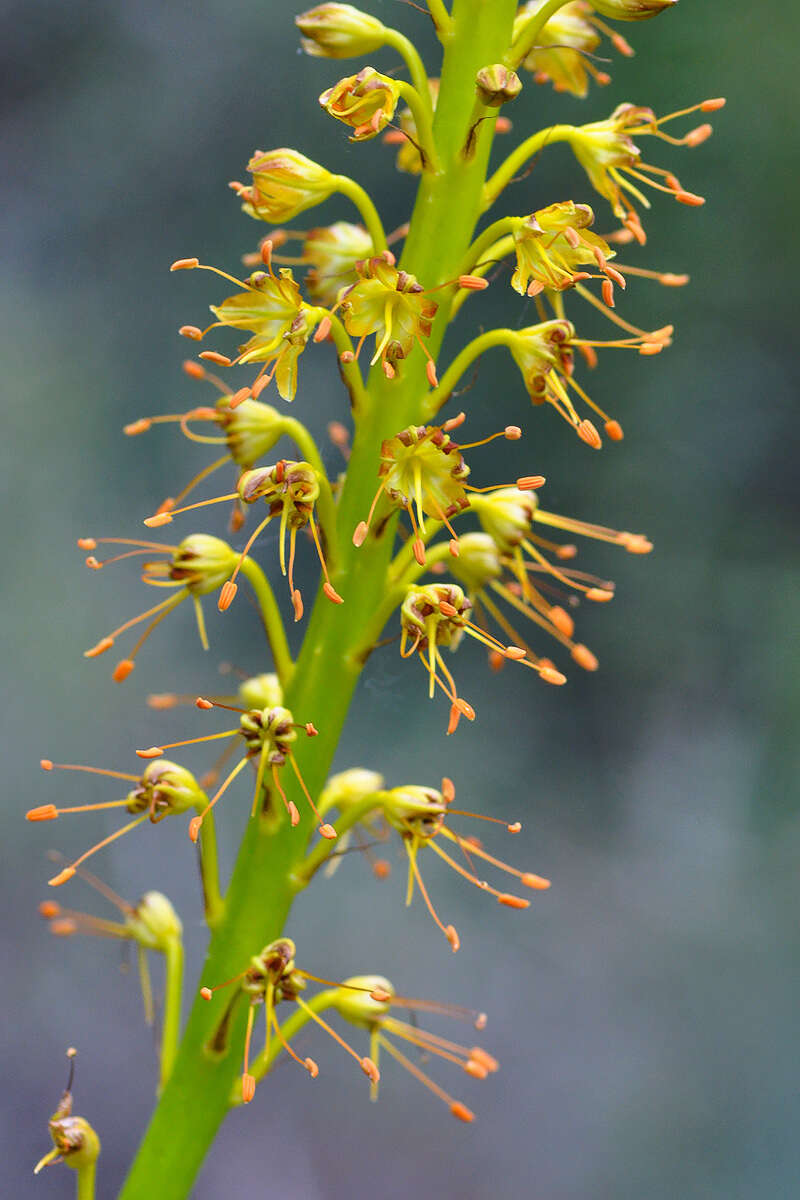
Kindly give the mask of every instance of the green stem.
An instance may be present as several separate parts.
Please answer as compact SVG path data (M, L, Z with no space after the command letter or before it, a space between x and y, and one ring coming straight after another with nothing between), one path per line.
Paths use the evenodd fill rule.
M570 0L548 0L543 6L529 21L523 28L511 47L506 57L506 65L516 68L522 63L536 43L537 39L550 17L567 4Z
M456 357L443 375L437 388L427 398L426 406L431 416L435 414L445 403L461 378L474 361L487 350L494 347L508 345L514 331L506 329L496 329L480 335L467 345Z
M294 667L289 650L282 618L272 590L261 568L254 560L248 556L242 561L241 572L248 580L253 590L262 615L276 670L281 684L285 687L293 673Z
M520 218L508 216L499 219L487 227L475 240L470 247L464 260L462 274L474 274L476 268L482 264L484 256L500 239L513 232L520 222Z
M472 269L471 273L480 277L484 277L492 267L496 265L503 259L514 252L515 244L513 236L509 235L483 250L483 261L476 264ZM455 318L463 305L474 293L467 289L460 289L453 304L452 317Z
M373 243L376 255L380 253L387 248L386 236L381 220L373 202L364 188L348 176L340 175L335 177L337 190L348 197L358 209Z
M413 43L398 30L391 28L385 28L385 44L395 49L405 61L410 73L412 83L422 101L426 104L429 114L432 114L433 109L430 97L429 80L421 59Z
M204 904L204 912L207 925L212 928L219 923L224 909L224 902L220 893L217 839L213 810L205 815L200 832L200 867ZM198 813L203 812L207 803L207 799L198 804Z
M336 508L329 480L315 441L302 423L291 418L285 418L285 431L296 444L304 460L312 466L317 474L320 489L320 493L316 503L317 512L327 545L329 567L333 568L337 555Z
M438 36L441 41L452 35L453 25L453 20L446 8L442 0L427 0L428 7Z
M384 595L396 524L393 518L358 550L352 544L352 531L367 512L374 493L378 449L383 440L421 417L421 399L427 392L424 355L410 354L396 380L386 380L379 365L369 374L369 403L357 424L349 466L337 508L340 557L332 582L346 602L337 606L319 597L310 617L302 649L294 668L277 635L273 640L276 665L286 678L285 703L299 721L315 721L320 735L298 747L297 758L311 795L319 795L327 778L362 665L358 649ZM447 38L434 129L441 172L423 174L401 265L431 288L454 278L469 245L479 215L494 122L482 123L474 157L467 163L460 154L467 134L477 71L488 62L500 61L509 44L517 0L455 0ZM204 1049L216 1021L214 1007L197 997L187 1023L172 1075L155 1111L121 1194L121 1200L185 1200L204 1157L228 1109L234 1081L238 1073L246 1012L242 1009L232 1019L230 1053L211 1057ZM315 823L298 785L287 777L285 788L298 805L302 820L296 828L271 816L248 820L225 899L225 912L212 934L202 978L212 984L238 974L253 953L282 933L296 890L292 881ZM439 352L453 298L445 291L427 344L434 356ZM366 222L379 250L386 244L377 214ZM265 607L270 611L275 602L270 591ZM262 602L265 588L253 585ZM369 965L353 962L353 971Z
M308 884L316 872L328 859L335 849L334 842L322 838L292 873L291 880L296 890L300 890ZM380 807L380 792L369 796L347 808L335 818L335 828L340 837L366 816Z
M411 112L415 122L418 145L423 155L423 168L428 171L438 172L440 168L433 133L430 104L425 104L416 88L400 80L398 84L401 93Z
M357 361L343 362L341 356L354 353L352 342L343 324L335 313L325 308L316 308L315 312L320 318L327 317L331 325L331 336L339 357L339 368L350 396L351 407L356 419L368 402L368 397Z
M96 1162L91 1162L77 1169L76 1174L76 1200L95 1200Z
M165 997L160 1062L160 1080L159 1087L162 1092L169 1079L176 1057L180 1032L184 955L182 943L178 936L168 939L164 950L165 960Z
M568 141L575 135L576 127L571 125L554 125L541 130L527 139L508 156L487 182L484 189L484 211L492 206L502 191L533 156L549 144L562 141Z

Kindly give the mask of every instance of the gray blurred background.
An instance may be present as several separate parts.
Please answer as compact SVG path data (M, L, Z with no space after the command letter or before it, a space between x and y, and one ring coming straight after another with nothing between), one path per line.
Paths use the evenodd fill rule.
M357 855L300 899L290 923L306 967L325 976L385 971L404 992L472 1004L491 1013L483 1044L502 1060L502 1072L483 1085L434 1069L480 1116L466 1128L388 1063L377 1106L343 1054L311 1034L305 1044L323 1068L315 1086L290 1064L225 1126L193 1194L203 1200L239 1193L315 1198L435 1196L599 1200L789 1197L797 1193L798 759L797 587L796 350L796 47L800 17L790 6L683 0L674 15L625 29L639 54L613 63L614 83L584 104L530 84L514 108L515 137L552 119L595 120L626 99L665 111L712 94L730 97L712 140L698 151L647 149L710 202L698 211L656 199L646 251L620 258L694 276L681 293L633 280L619 310L647 328L676 320L676 345L659 359L607 355L591 382L592 394L625 424L626 442L593 456L550 411L531 411L509 360L494 352L466 401L476 437L510 420L526 426L525 442L473 456L476 482L543 470L550 508L651 535L657 551L645 560L586 543L581 562L618 580L617 600L582 614L580 632L601 659L601 671L549 690L512 668L492 678L472 643L454 661L462 693L480 701L479 725L444 740L445 705L425 702L421 678L389 646L370 661L336 764L380 767L392 784L454 778L464 805L525 821L520 837L490 845L555 882L524 914L505 911L433 862L425 876L444 916L457 922L464 948L453 958L419 903L404 911L400 867L381 885ZM139 416L208 401L179 369L188 348L174 332L224 294L209 277L168 275L169 261L190 254L233 270L265 230L243 216L227 188L256 146L294 145L369 184L391 229L406 217L414 190L385 147L354 147L316 106L316 94L348 69L297 54L292 3L33 2L3 4L1 147L6 173L2 306L4 543L5 782L2 892L4 980L3 1195L68 1197L74 1182L61 1167L32 1180L32 1164L50 1147L45 1124L65 1082L64 1047L79 1046L76 1108L94 1122L104 1143L98 1197L114 1196L152 1106L156 1063L133 972L122 974L116 945L92 940L52 940L38 915L53 845L71 856L117 825L112 813L31 827L22 818L31 804L114 799L114 785L40 775L39 756L136 770L132 747L188 735L191 713L152 714L143 703L148 691L212 691L220 661L262 670L256 617L245 603L223 622L208 604L212 652L202 655L187 607L160 628L125 686L111 682L109 660L85 661L80 651L151 602L133 567L87 575L74 539L84 533L138 536L140 518L208 459L169 427L129 442L120 426ZM96 861L100 874L130 900L157 886L177 904L186 924L191 986L205 945L195 875L182 821L139 830ZM595 204L601 231L611 223L564 148L554 148L507 202L519 213L569 196ZM347 412L327 355L307 353L294 412L324 441L326 422ZM517 324L534 318L506 286L472 302L444 357L477 322ZM438 60L425 18L400 2L373 0L365 7L417 37L430 67ZM245 817L241 793L219 812L226 867ZM66 901L107 916L102 901L76 880ZM351 217L346 204L332 202L311 221ZM214 511L200 527L224 533L225 514Z

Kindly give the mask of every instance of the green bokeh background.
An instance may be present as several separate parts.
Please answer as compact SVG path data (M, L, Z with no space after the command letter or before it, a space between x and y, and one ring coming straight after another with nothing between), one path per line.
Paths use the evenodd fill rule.
M594 456L548 411L531 412L510 362L494 352L465 401L476 436L510 420L525 425L525 441L473 459L478 483L543 471L550 508L650 534L657 551L646 560L587 545L582 562L619 582L615 604L582 613L581 631L603 666L556 691L511 668L490 679L481 653L466 646L454 662L462 692L477 702L479 723L444 740L445 707L426 703L420 678L389 646L370 661L337 763L381 768L392 783L455 779L464 805L524 820L524 832L502 851L555 881L526 914L507 912L431 864L426 876L442 912L458 924L464 949L453 958L419 905L403 910L400 866L383 886L356 859L300 900L291 921L304 966L326 977L381 970L405 992L472 1004L491 1013L484 1042L504 1066L488 1084L447 1078L481 1118L461 1127L410 1080L387 1068L378 1106L332 1044L307 1039L322 1068L316 1085L285 1064L251 1107L230 1119L193 1194L204 1200L240 1192L310 1198L439 1196L603 1200L788 1197L797 1191L798 748L796 346L797 14L792 6L685 0L665 19L626 28L638 56L614 62L614 83L582 103L528 84L514 110L515 138L549 120L595 120L626 99L665 111L711 94L729 97L702 149L651 152L710 202L696 211L656 198L647 247L634 261L692 274L692 287L677 293L633 279L619 310L647 328L676 320L675 347L657 359L606 355L590 389L625 424L626 441ZM6 738L2 893L4 973L4 1195L68 1196L72 1182L59 1167L32 1182L31 1166L48 1147L46 1122L63 1085L65 1046L80 1047L76 1100L103 1138L99 1197L113 1196L151 1107L156 1062L132 973L122 974L113 944L50 940L37 915L53 845L71 855L116 824L112 816L26 826L24 809L54 798L65 804L111 798L102 786L40 775L39 756L131 769L133 747L193 734L191 710L155 715L143 706L150 690L212 691L220 661L262 670L256 615L243 603L223 620L209 612L212 653L201 655L188 609L159 631L125 687L111 683L108 662L86 662L80 651L148 601L133 569L87 576L74 543L80 533L136 535L139 519L206 460L167 429L130 442L119 435L125 420L206 400L179 370L187 348L174 334L222 293L209 278L167 275L170 260L190 253L233 270L263 231L242 216L226 187L256 146L292 145L368 183L390 229L407 217L414 181L395 175L387 148L352 146L314 101L340 71L296 53L292 3L6 3L0 77L6 182L1 337L6 402L3 444ZM102 875L130 900L155 885L171 895L185 919L192 981L204 947L196 882L182 822L139 831L97 862ZM568 197L595 203L600 230L609 219L564 148L553 148L507 201L518 212ZM324 442L326 423L347 413L332 363L324 351L305 355L295 412ZM478 323L526 323L531 314L501 283L472 302L445 355ZM372 0L368 9L416 37L431 67L437 50L425 18L400 2ZM220 812L224 858L229 863L244 816L243 791ZM77 880L67 902L103 911ZM320 218L349 217L345 203L329 203ZM274 538L264 539L262 559L274 567ZM202 526L222 533L221 512Z

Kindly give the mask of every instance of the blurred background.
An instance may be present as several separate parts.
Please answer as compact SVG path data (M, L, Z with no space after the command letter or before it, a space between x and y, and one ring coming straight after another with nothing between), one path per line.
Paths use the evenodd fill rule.
M306 967L324 976L387 972L403 992L473 1005L491 1014L483 1044L502 1061L502 1073L483 1085L436 1070L480 1116L463 1127L411 1079L387 1066L377 1106L337 1048L310 1034L303 1044L323 1066L315 1086L290 1064L225 1126L193 1193L200 1200L240 1192L309 1198L437 1196L605 1200L795 1195L798 1170L797 1010L800 823L798 816L798 592L796 426L797 141L787 123L797 103L795 55L800 16L786 5L732 7L726 0L683 1L671 16L624 28L638 56L613 62L614 83L582 102L527 83L506 146L540 123L599 119L625 99L665 112L708 96L728 95L711 140L696 152L647 144L647 155L710 200L696 211L655 196L647 249L619 258L693 276L679 293L633 279L618 310L646 328L676 321L675 347L656 359L606 354L589 387L624 425L627 439L592 455L548 409L531 412L510 359L493 352L466 401L475 437L511 420L525 425L526 440L472 456L476 483L542 470L551 509L650 535L657 549L647 560L585 543L581 565L618 581L615 603L581 613L580 633L601 659L601 670L551 690L512 667L493 677L471 642L454 663L462 694L479 701L479 724L444 740L445 704L425 701L422 678L390 646L371 658L336 763L381 768L391 784L455 778L463 805L525 822L518 839L486 838L493 850L555 881L524 914L503 910L434 861L425 876L443 916L458 923L463 950L454 958L419 903L404 911L401 861L382 885L358 855L300 899L290 921ZM71 857L119 822L101 814L45 826L25 824L28 806L116 798L100 781L42 777L39 756L136 770L132 747L184 736L190 713L148 711L148 692L226 690L218 665L264 670L255 614L243 603L223 621L207 603L212 650L202 655L188 607L158 630L124 688L80 651L153 600L126 564L88 576L74 540L84 533L139 536L140 518L208 460L169 426L127 441L123 422L210 401L180 370L189 347L175 333L225 294L209 276L167 274L169 261L188 254L233 270L266 230L241 214L228 188L255 147L294 146L368 183L391 229L408 215L415 181L395 174L390 148L352 146L316 105L316 95L348 69L299 55L289 2L83 3L5 2L0 78L5 184L0 334L7 405L2 442L5 720L3 873L0 885L4 972L3 1194L67 1197L74 1182L61 1167L32 1180L32 1165L49 1147L46 1123L64 1086L66 1045L78 1046L76 1109L94 1122L104 1143L98 1197L114 1196L152 1108L156 1061L136 982L111 942L51 939L38 914L54 846ZM186 923L191 988L205 947L194 867L182 821L141 829L95 860L98 873L131 902L153 886L172 897ZM612 223L565 148L553 148L507 198L517 213L568 197L594 204L600 232ZM345 399L325 350L305 355L294 413L318 435L333 473L342 463L324 435L329 419L346 419ZM469 304L444 357L478 323L528 324L535 317L506 286L498 286ZM426 17L401 2L372 0L364 7L416 37L431 69L439 59ZM220 809L223 861L228 866L245 816L242 794ZM102 901L76 879L66 902L108 916ZM345 201L332 201L309 221L352 218ZM213 511L199 527L224 534L226 513ZM598 329L580 301L570 307L584 329ZM264 538L262 560L274 568L274 537ZM199 750L184 761L199 772L207 761Z

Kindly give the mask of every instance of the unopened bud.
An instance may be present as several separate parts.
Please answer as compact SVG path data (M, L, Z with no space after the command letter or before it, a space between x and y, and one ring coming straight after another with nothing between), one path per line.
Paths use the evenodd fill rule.
M308 55L336 59L344 59L370 53L384 45L386 38L386 28L379 20L348 4L336 3L323 3L295 17L295 23L303 36L301 42L303 48Z
M476 82L476 92L482 103L491 107L499 107L517 98L523 88L518 75L512 70L500 64L494 64L483 68L477 73Z

